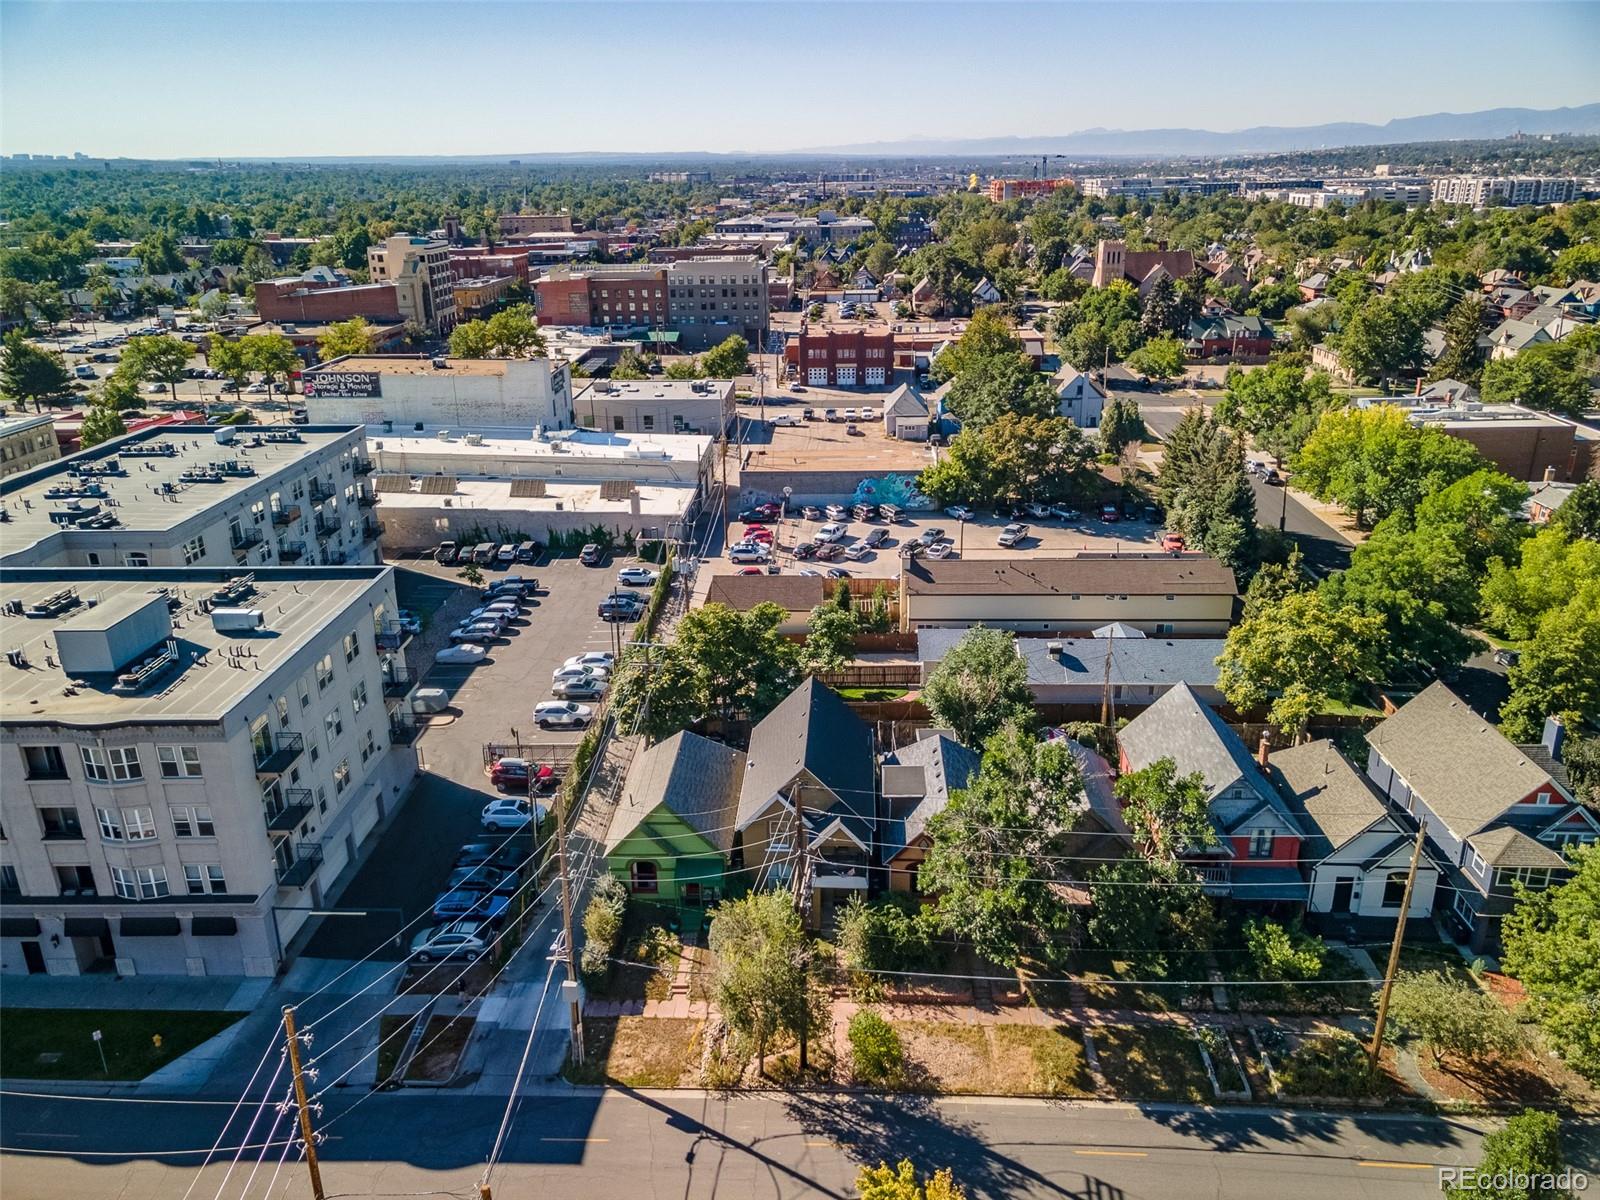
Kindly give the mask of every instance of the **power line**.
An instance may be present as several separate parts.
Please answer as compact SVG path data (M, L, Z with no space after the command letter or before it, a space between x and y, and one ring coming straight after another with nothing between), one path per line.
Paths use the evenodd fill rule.
M211 1150L207 1152L205 1160L183 1194L183 1200L188 1200L205 1168L216 1153L229 1128L248 1097L249 1093L272 1051L277 1047L277 1035L282 1026L281 1016L271 1033L267 1046L219 1132Z

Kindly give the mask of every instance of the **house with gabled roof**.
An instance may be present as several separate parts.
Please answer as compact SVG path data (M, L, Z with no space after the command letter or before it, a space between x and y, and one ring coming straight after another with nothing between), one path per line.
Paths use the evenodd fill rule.
M878 834L877 781L873 731L833 691L809 676L752 729L735 819L736 858L754 888L795 886L795 872L806 871L810 883L799 890L808 901L810 924L820 928L830 923L835 908L853 891L866 892L880 863L875 851Z
M1577 802L1561 758L1564 729L1556 718L1547 721L1541 743L1514 745L1441 682L1434 682L1366 735L1370 750L1366 772L1391 806L1423 824L1426 852L1441 872L1440 888L1450 903L1437 906L1444 926L1476 953L1498 953L1501 917L1513 906L1516 885L1542 891L1567 875L1566 847L1600 839L1600 814Z
M1105 393L1088 375L1064 360L1052 380L1058 400L1057 411L1060 416L1067 418L1080 428L1096 428L1100 423L1107 400Z
M1312 920L1333 931L1361 930L1378 937L1393 930L1399 914L1414 843L1415 825L1388 807L1374 785L1326 738L1271 752L1264 772L1281 793L1305 836L1301 848L1302 866L1308 879L1307 912ZM1407 912L1410 918L1426 917L1432 912L1439 871L1429 860L1422 860Z
M739 792L745 773L745 756L736 750L686 730L638 753L630 766L604 843L607 868L624 883L630 893L645 899L695 908L708 907L726 894Z
M1201 872L1207 890L1242 902L1273 903L1303 903L1307 887L1298 867L1303 834L1288 806L1239 737L1187 684L1177 683L1118 733L1119 765L1123 773L1139 770L1163 758L1172 758L1180 775L1199 773L1206 784L1215 844L1192 850L1183 857Z
M965 789L980 767L981 755L957 741L952 731L934 729L912 743L881 755L880 771L884 813L879 840L881 859L887 869L889 890L921 895L918 873L930 845L928 822L946 807L952 793Z

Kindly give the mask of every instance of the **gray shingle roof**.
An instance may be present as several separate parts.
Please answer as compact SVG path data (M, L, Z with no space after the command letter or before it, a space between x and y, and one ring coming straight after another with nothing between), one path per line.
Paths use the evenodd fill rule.
M1050 654L1051 639L1019 638L1016 647L1026 663L1030 685L1100 685L1106 677L1106 661L1110 659L1112 685L1142 686L1182 684L1215 687L1218 676L1216 661L1225 646L1223 639L1091 638L1054 639L1062 648L1060 655Z
M606 853L610 853L658 807L665 807L723 852L731 849L739 788L744 776L745 756L736 750L685 730L637 754L629 771L606 838ZM675 853L687 853L691 847L670 847Z
M1308 836L1302 857L1318 860L1335 851L1385 815L1386 809L1379 793L1328 739L1322 739L1272 753L1266 773L1276 785Z
M1502 826L1466 839L1468 843L1491 867L1525 867L1559 869L1570 865L1561 855L1522 832L1508 826Z
M980 755L946 735L933 733L884 756L884 789L886 797L912 782L910 772L918 772L923 798L900 819L889 823L883 838L883 858L887 860L922 835L929 820L946 806L951 792L965 789L980 765Z
M1441 682L1434 682L1366 735L1367 740L1459 840L1484 828L1517 802L1542 787L1560 791L1552 776L1473 711Z
M787 788L803 770L838 797L832 813L841 817L861 841L870 844L875 813L875 768L872 732L833 691L809 677L752 729L737 813L738 828L744 828L762 812L772 797Z

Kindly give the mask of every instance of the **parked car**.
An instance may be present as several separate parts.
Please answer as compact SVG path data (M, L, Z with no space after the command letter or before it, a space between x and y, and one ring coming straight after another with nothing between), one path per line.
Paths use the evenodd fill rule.
M881 526L868 531L863 540L864 544L870 547L876 547L887 541L889 537L889 531Z
M1269 485L1282 485L1285 479L1275 467L1267 467L1262 477L1263 481Z
M731 562L736 563L762 563L768 560L769 555L765 548L753 543L743 543L731 547L728 555Z
M847 535L847 527L839 522L840 518L835 518L832 522L823 525L814 536L814 541L819 544L839 541ZM829 513L830 517L834 514L831 507ZM844 511L840 509L842 517Z
M1515 650L1502 648L1495 651L1492 657L1494 662L1498 665L1509 667L1518 664L1521 655Z
M803 560L814 558L817 552L817 544L813 542L799 542L794 548L794 556L796 559Z
M530 856L526 848L513 838L500 841L486 841L465 844L461 847L453 864L453 868L471 867L485 864L505 869L520 868Z
M506 576L486 586L483 594L485 599L494 599L503 596L511 596L518 599L524 599L538 590L537 578L517 576Z
M945 530L939 527L928 527L923 530L918 539L925 547L945 538Z
M649 586L655 584L658 578L658 573L648 568L635 566L624 568L618 572L617 579L618 584L633 586Z
M945 511L947 515L954 519L961 521L970 521L975 519L976 513L969 507L962 505L949 506Z
M845 554L843 545L837 542L828 542L816 546L815 558L823 562L836 561Z
M946 540L927 546L925 552L927 557L936 560L943 560L949 558L954 552L954 545Z
M815 505L805 505L800 512L804 519L812 521L819 521L823 519L824 515L823 510L819 507Z
M811 568L802 568L798 570L798 575L806 577L821 577L823 573L819 570Z
M481 644L471 643L462 643L441 648L435 655L435 662L439 664L456 665L471 665L483 661L487 656L487 652Z
M445 885L445 891L460 891L493 892L504 895L515 893L520 882L519 872L512 870L484 865L473 867L458 867L453 870Z
M849 515L849 510L844 506L840 504L830 504L825 507L825 515L830 522L841 522L847 519Z
M1174 532L1163 532L1160 541L1160 547L1163 552L1181 553L1185 548L1185 539L1182 534Z
M506 543L499 547L496 554L496 560L500 565L508 567L516 561L517 553L516 543Z
M743 536L744 541L770 546L775 541L773 531L763 526L747 526Z
M468 917L492 925L498 923L509 904L509 898L503 895L466 890L456 890L443 893L436 899L432 911L434 921L449 922Z
M400 609L396 615L396 622L404 633L413 635L420 634L422 626L420 618L414 613L408 610Z
M497 760L491 769L491 784L499 790L511 792L525 792L530 790L530 785L534 790L546 791L555 785L555 772L550 764L537 764L522 758L508 757Z
M1002 547L1015 547L1028 536L1029 528L1026 524L1010 523L1003 528L998 537L998 544Z
M1080 515L1076 509L1069 506L1057 504L1052 506L1050 510L1051 516L1064 521L1076 520Z
M593 679L608 680L610 673L610 668L602 664L564 665L555 668L552 674L552 684L581 679Z
M1035 520L1042 520L1047 519L1052 515L1051 508L1047 505L1040 503L1030 503L1025 506L1027 514Z
M603 560L603 549L597 544L591 543L583 546L580 552L579 558L581 563L588 566L599 566Z
M522 608L515 599L507 598L496 599L471 611L468 618L472 620L493 619L498 620L503 624L509 623L522 615Z
M478 620L461 626L451 631L448 639L454 644L474 644L502 637L503 627L500 623L489 620Z
M536 703L533 714L537 725L541 728L559 727L581 729L586 727L593 715L593 708L567 700L551 700Z
M806 391L806 387L802 384L798 382L792 382L787 385L789 391L798 393Z
M840 567L827 567L824 574L829 578L834 579L842 579L851 577L849 571Z
M563 680L552 685L552 694L560 699L591 701L597 701L603 698L609 689L609 683L597 677L584 679L571 679Z
M530 540L520 543L516 548L516 561L520 563L532 563L537 557L542 547L535 541Z
M485 828L496 831L515 831L521 829L536 821L535 808L529 801L521 799L498 799L484 806L481 813L481 822ZM542 818L544 810L540 809L537 816Z
M1112 523L1119 521L1120 517L1120 513L1118 507L1113 503L1106 503L1101 506L1100 517L1103 522Z
M567 667L580 666L588 666L603 667L609 669L614 666L615 657L611 651L588 651L568 658L563 665Z
M854 561L861 561L871 556L873 548L864 541L858 541L843 549L844 556Z
M849 513L853 519L865 522L875 520L878 515L878 508L876 504L863 502L854 505Z
M614 593L601 600L597 606L597 614L603 619L616 619L635 620L642 616L647 603L635 593Z
M898 552L899 556L910 561L923 554L927 548L925 544L915 539L909 539L899 545Z
M489 942L483 935L483 924L473 920L462 920L431 926L418 932L412 940L410 947L411 961L422 964L457 959L472 962L487 950Z

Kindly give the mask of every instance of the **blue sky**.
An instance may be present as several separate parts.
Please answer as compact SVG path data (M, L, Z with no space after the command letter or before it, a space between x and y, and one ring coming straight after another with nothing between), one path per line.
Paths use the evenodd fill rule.
M1560 3L935 3L660 3L588 4L211 0L203 3L0 0L0 150L150 157L790 149L921 136L942 138L1063 133L1090 127L1299 125L1507 106L1552 107L1600 100L1600 4Z

